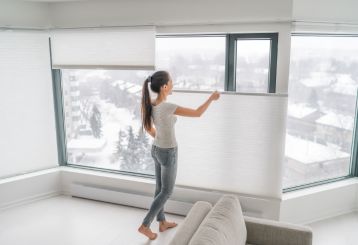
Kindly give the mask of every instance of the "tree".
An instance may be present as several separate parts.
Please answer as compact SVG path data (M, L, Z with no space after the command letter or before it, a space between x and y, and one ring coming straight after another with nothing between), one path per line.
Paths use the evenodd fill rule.
M92 131L94 137L96 138L100 138L102 135L102 129L101 114L97 106L95 105L94 105L92 110L92 114L90 120L90 124Z
M149 141L147 136L140 128L138 131L138 134L136 139L140 147L139 148L138 152L141 157L140 160L141 168L147 172L154 172L154 164L153 160L151 156L151 146L149 143Z
M153 161L151 157L151 151L147 136L139 128L139 132L136 136L133 132L133 128L130 126L128 129L127 137L128 141L127 146L121 148L121 162L120 169L126 171L139 172L154 173L154 166Z
M124 131L122 130L120 130L118 134L118 141L117 141L115 146L116 148L115 152L113 153L113 157L111 161L114 162L119 160L123 160L123 154L126 149L125 148L124 142L123 142L126 137L126 135Z
M140 170L140 165L138 151L138 146L136 142L135 141L135 137L134 135L132 126L129 126L128 131L128 143L126 149L123 153L123 161L121 165L121 169L124 170L129 171L133 171L138 172L139 168Z

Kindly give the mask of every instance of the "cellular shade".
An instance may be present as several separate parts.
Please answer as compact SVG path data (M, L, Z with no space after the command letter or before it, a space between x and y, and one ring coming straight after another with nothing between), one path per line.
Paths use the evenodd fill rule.
M56 139L56 132L54 110L48 35L46 32L36 31L14 31L0 31L0 113L1 117L0 124L0 152L1 156L0 169L0 178L8 177L20 174L58 166Z
M287 101L287 95L274 95L223 93L218 101L214 101L203 115L198 118L182 117L178 116L176 127L176 135L178 143L178 173L176 183L179 186L194 187L214 190L218 190L264 197L280 198L282 191L282 170L284 154L284 144ZM197 108L209 97L209 93L181 92L175 92L167 99L183 107Z
M114 69L154 69L155 61L155 32L154 27L146 27L126 28L122 28L78 29L71 29L55 30L51 31L51 44L53 68L91 68Z

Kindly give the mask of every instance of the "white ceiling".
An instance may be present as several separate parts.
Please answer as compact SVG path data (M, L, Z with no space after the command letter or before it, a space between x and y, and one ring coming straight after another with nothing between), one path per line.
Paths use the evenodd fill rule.
M105 1L110 2L140 2L138 1L145 2L149 2L147 1L155 2L159 2L161 1L166 2L170 2L170 0L0 0L0 2L3 1L23 2L30 2L37 3L35 2L42 3L47 3L66 2L101 2ZM178 1L179 2L188 1L186 2L191 1L193 0L172 0L172 2Z
M15 1L26 2L77 2L92 1L90 0L17 0Z

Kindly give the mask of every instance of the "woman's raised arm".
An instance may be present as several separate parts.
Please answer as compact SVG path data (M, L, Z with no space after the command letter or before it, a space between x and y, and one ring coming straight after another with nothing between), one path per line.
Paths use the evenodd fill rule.
M196 109L194 109L183 107L178 106L175 111L174 114L176 115L190 117L199 117L206 111L210 104L213 100L218 100L220 96L219 92L215 91L210 96L203 104Z

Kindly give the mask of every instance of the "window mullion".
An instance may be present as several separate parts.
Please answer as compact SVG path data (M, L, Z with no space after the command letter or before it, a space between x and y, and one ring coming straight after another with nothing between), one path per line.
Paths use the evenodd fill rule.
M235 82L235 52L236 54L235 45L235 38L232 34L228 34L227 37L227 60L226 64L227 74L227 86L226 90L229 91L236 91Z
M351 162L351 165L350 174L355 177L358 177L358 166L357 162L358 144L358 137L357 133L358 127L358 119L357 121L358 110L357 105L358 107L358 95L357 93L356 100L355 116L354 121L354 126L352 140Z

